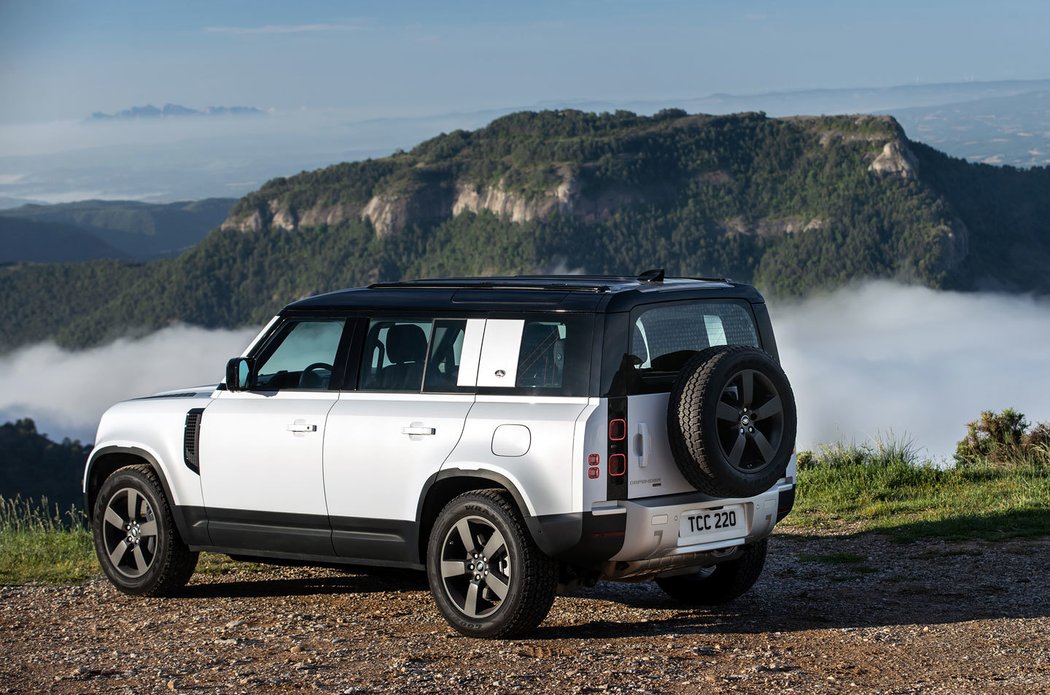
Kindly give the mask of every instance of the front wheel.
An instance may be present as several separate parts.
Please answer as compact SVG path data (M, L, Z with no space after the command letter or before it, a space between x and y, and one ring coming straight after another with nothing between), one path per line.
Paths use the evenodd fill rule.
M540 550L532 539L518 510L505 492L493 489L465 493L451 500L439 514L430 533L426 563L429 585L440 612L456 630L467 636L492 638L514 636L532 629L541 623L549 611L554 599L557 581L557 565Z
M93 533L96 552L103 571L113 584L124 593L139 595L156 596L168 594L183 586L194 573L199 553L191 552L179 536L170 507L156 473L147 465L133 465L118 470L102 484L93 512Z
M697 573L656 578L657 585L672 598L690 605L716 605L726 603L746 593L754 584L762 573L767 553L767 538L744 547L741 555L735 559L706 568L700 569Z

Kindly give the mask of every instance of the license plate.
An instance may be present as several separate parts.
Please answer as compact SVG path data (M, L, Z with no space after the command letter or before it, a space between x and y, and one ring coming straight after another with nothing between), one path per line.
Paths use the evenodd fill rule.
M709 509L687 512L680 517L680 539L693 543L701 543L743 536L747 533L744 505L728 505L717 509Z

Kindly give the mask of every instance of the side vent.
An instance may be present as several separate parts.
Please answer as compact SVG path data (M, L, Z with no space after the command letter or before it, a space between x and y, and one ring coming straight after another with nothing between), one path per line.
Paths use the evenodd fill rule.
M187 467L199 475L199 449L200 427L204 408L196 408L190 410L186 416L184 434L184 460Z

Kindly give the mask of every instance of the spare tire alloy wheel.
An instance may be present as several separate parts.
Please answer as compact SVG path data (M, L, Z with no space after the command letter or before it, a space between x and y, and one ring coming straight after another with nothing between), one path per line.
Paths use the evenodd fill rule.
M539 624L547 614L553 601L556 584L556 567L533 542L517 509L503 492L496 490L483 490L457 496L440 513L431 532L427 557L428 580L437 605L450 624L463 634L479 637L499 637L518 634Z
M700 491L722 497L750 497L766 491L784 474L794 448L797 423L793 394L787 378L779 364L764 351L749 346L724 346L703 350L684 366L672 390L668 407L668 432L675 461L685 478Z

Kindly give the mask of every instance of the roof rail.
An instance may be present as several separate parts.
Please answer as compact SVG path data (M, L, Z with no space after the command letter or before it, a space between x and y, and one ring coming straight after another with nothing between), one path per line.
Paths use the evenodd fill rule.
M369 289L444 289L448 290L465 289L494 289L601 293L608 292L612 289L608 282L589 282L585 279L570 282L539 277L523 277L517 278L439 279L374 283L369 285Z

